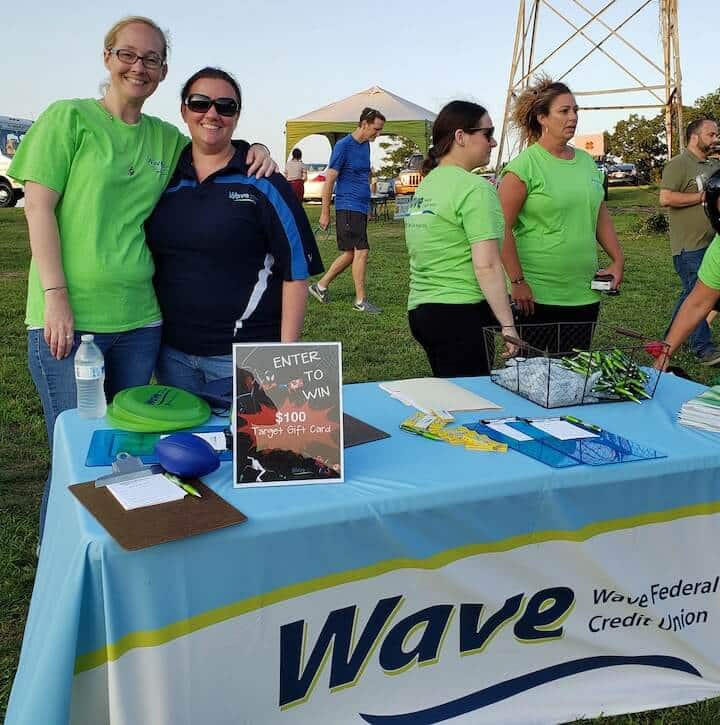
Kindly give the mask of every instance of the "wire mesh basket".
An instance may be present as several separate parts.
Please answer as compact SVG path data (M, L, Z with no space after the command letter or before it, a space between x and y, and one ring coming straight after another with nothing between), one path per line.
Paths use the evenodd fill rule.
M500 327L484 328L485 343L491 381L545 408L552 408L628 400L639 402L653 397L661 374L652 367L656 358L667 359L668 345L630 330L591 322L515 325L520 339L505 336ZM508 357L508 345L514 354Z

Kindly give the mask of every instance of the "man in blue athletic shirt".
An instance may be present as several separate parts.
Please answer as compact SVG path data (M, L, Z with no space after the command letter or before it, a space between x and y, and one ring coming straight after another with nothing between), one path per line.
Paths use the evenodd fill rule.
M374 141L382 131L386 117L377 110L367 107L362 112L356 129L336 143L326 173L319 224L322 229L327 229L330 222L330 208L333 188L337 180L335 201L336 213L337 243L341 253L320 280L309 287L310 293L323 304L329 301L328 287L332 281L351 265L356 296L353 308L358 311L378 314L382 310L369 302L365 290L365 279L369 247L367 235L367 224L370 202L370 175L371 171L369 142Z

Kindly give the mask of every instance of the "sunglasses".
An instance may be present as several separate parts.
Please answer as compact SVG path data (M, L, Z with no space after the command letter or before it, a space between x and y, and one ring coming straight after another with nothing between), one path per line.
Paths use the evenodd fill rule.
M185 99L185 104L189 110L198 113L205 113L209 111L212 106L214 106L218 114L225 117L231 117L235 115L239 112L239 103L233 98L227 97L223 97L212 99L205 95L201 94L192 94Z
M484 134L487 141L490 141L494 138L495 128L494 126L492 127L475 127L466 129L466 133L470 133L481 132Z

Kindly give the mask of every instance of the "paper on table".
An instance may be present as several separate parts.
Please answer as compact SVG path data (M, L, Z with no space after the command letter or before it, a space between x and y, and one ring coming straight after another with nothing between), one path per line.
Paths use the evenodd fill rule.
M505 423L486 423L487 427L510 438L519 441L526 441L533 440L532 437L513 428Z
M170 481L162 474L152 474L147 476L121 483L111 484L106 487L123 507L126 511L143 507L180 500L186 495L184 490Z
M469 411L487 409L500 409L500 406L448 380L440 378L421 378L413 379L390 381L379 383L381 388L395 397L425 412L441 410L454 411Z
M534 427L560 440L570 440L599 437L597 434L563 420L532 420L528 422Z
M206 441L212 446L215 451L220 452L227 450L227 444L225 434L223 431L212 431L208 432L194 432L191 434ZM166 438L171 434L160 435L161 439Z

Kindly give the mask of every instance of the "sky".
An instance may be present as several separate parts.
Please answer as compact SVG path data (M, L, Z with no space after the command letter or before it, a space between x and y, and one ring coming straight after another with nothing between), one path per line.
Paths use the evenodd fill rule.
M35 119L49 103L60 98L99 97L99 87L106 77L102 61L103 36L116 19L131 14L148 15L170 33L169 75L143 109L185 128L179 113L179 91L186 78L205 64L222 67L235 75L243 90L243 110L235 136L267 144L278 163L285 160L284 122L376 84L435 112L451 99L460 98L476 101L487 107L498 130L502 123L519 1L443 3L433 0L407 2L300 0L230 1L151 0L129 4L96 0L92 3L62 0L9 1L0 22L3 51L0 114ZM684 100L687 105L720 85L715 62L707 63L711 47L717 43L717 27L707 1L678 0ZM627 87L636 84L605 57L594 53L565 79L574 91ZM661 41L657 0L652 1L620 30L624 37L662 67ZM539 14L537 50L538 61L575 31L545 5ZM647 84L662 84L662 75L614 37L603 47ZM585 54L591 45L578 36L543 67L557 78ZM632 111L581 111L578 134L610 129ZM550 4L577 26L590 17L577 6L580 2L594 13L607 4L607 0L551 0ZM323 137L313 136L300 143L305 162L327 162L331 146ZM639 8L645 0L618 0L602 17L613 27ZM592 97L593 105L653 102L645 93L620 97ZM595 23L586 32L599 42L608 32ZM376 143L372 159L376 166L382 154ZM656 109L638 112L655 116Z

